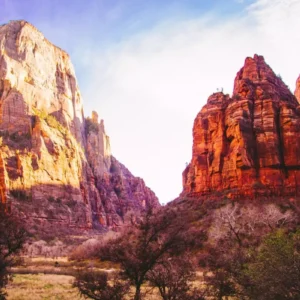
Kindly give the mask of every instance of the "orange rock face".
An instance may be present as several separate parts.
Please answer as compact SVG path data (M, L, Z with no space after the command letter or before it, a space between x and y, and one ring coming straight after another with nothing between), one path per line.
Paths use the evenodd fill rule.
M5 202L13 212L34 226L54 224L78 228L107 227L117 227L123 224L129 211L136 213L147 207L159 205L158 200L153 192L145 186L143 180L135 177L111 155L109 139L105 132L103 121L99 122L97 114L93 113L92 118L84 118L82 101L72 64L67 53L47 41L41 32L25 21L14 21L0 27L0 202Z
M296 98L280 78L276 76L272 70L265 62L263 57L255 55L254 58L246 58L244 66L237 74L234 84L233 97L220 93L216 93L209 97L207 102L195 119L193 131L193 149L192 160L183 173L183 195L203 195L215 192L223 192L233 197L265 195L298 195L300 191L300 107Z
M295 96L300 104L300 74L296 82Z

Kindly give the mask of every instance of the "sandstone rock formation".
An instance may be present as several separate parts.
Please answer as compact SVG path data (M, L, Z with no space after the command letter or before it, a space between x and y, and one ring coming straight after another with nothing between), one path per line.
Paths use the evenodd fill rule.
M82 102L73 67L67 53L47 41L41 32L25 21L14 21L0 27L0 173L0 201L6 203L9 208L35 226L49 225L51 223L78 228L107 227L115 227L123 224L127 211L137 212L151 205L160 205L153 192L146 187L142 179L135 177L111 155L109 139L105 133L103 121L98 122L98 115L94 112L91 118L84 119Z
M300 74L296 82L295 96L300 104Z
M265 62L262 56L255 55L254 58L246 58L244 66L237 74L234 84L233 96L216 93L210 96L207 102L195 119L193 130L193 150L191 162L183 173L183 194L192 196L205 195L220 192L234 198L246 196L254 197L260 195L270 196L275 195L298 195L300 191L300 107L296 98L280 78L276 76L272 70ZM299 101L299 78L298 80L296 94Z

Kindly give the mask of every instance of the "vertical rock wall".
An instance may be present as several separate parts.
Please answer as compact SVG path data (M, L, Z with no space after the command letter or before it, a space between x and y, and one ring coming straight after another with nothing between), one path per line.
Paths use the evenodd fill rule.
M76 80L74 70L67 53L47 41L41 32L25 21L14 21L0 27L0 174L0 193L1 201L7 203L16 214L37 226L47 226L53 223L78 228L89 228L102 226L115 227L123 224L127 212L132 210L135 214L149 205L159 205L155 194L144 186L138 195L134 192L123 193L123 190L128 190L128 183L137 180L129 171L118 168L112 171L112 162L116 165L120 165L111 155L109 138L105 133L103 121L99 123L97 114L93 113L92 118L84 118L82 101Z
M234 84L233 97L220 93L216 93L209 97L208 101L197 116L194 123L193 134L194 139L192 161L183 173L184 194L195 195L201 195L219 191L232 194L234 197L262 195L298 195L300 191L300 107L296 98L282 81L265 62L263 57L255 55L254 58L247 58L243 67L237 74Z

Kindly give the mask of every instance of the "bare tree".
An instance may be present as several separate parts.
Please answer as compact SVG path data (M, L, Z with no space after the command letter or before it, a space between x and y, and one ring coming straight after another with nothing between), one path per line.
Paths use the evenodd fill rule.
M186 253L183 257L177 258L179 257L165 259L161 264L155 266L155 268L149 272L148 277L150 284L154 287L158 288L160 294L163 300L179 300L204 299L200 291L195 289L193 286L192 281L194 281L196 276L194 265Z
M255 289L255 283L249 274L249 267L255 260L255 254L261 246L265 236L283 227L287 231L297 227L297 216L293 210L281 210L275 203L264 203L264 205L258 205L254 203L250 203L247 205L232 202L214 211L212 224L209 233L209 244L205 247L206 255L200 261L209 271L210 276L206 276L207 285L210 286L210 296L220 299L223 297L236 296L242 299L245 293ZM259 299L256 297L252 298Z
M240 247L247 246L249 242L253 243L256 239L260 240L266 234L279 228L289 226L296 222L296 215L290 210L283 212L274 204L266 204L263 206L251 205L245 206L235 203L231 203L215 211L213 224L210 230L210 236L213 240L218 241L221 239L233 237Z
M99 250L99 257L103 260L111 261L119 264L121 268L123 278L131 283L135 288L135 293L134 300L141 300L141 287L147 279L150 271L154 269L157 265L162 265L166 257L176 256L183 253L194 241L195 236L190 235L188 230L189 226L188 218L187 214L175 209L164 207L157 211L149 210L139 223L135 224L122 233L121 236L109 242ZM201 241L201 231L197 231L198 237Z
M259 214L260 219L263 224L268 226L271 231L275 230L275 229L289 225L296 221L296 217L292 211L290 210L283 212L280 211L279 207L274 204L270 204L265 206L263 211L261 211L260 216Z

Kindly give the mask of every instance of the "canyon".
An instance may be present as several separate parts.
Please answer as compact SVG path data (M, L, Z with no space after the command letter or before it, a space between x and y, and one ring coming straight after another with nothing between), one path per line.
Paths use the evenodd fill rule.
M105 131L104 121L94 111L90 117L85 117L82 98L78 86L74 69L68 54L48 41L39 30L26 21L12 21L0 27L0 201L15 215L37 228L57 224L68 228L95 229L104 228L117 228L128 222L134 222L140 212L150 207L160 207L158 199L141 178L136 177L111 154L110 140ZM246 58L244 65L236 75L232 96L219 92L212 94L194 121L192 160L183 173L183 191L181 196L198 197L210 195L219 199L223 196L234 199L279 196L297 197L300 191L300 75L296 83L296 89L293 94L278 75L274 73L261 55Z

